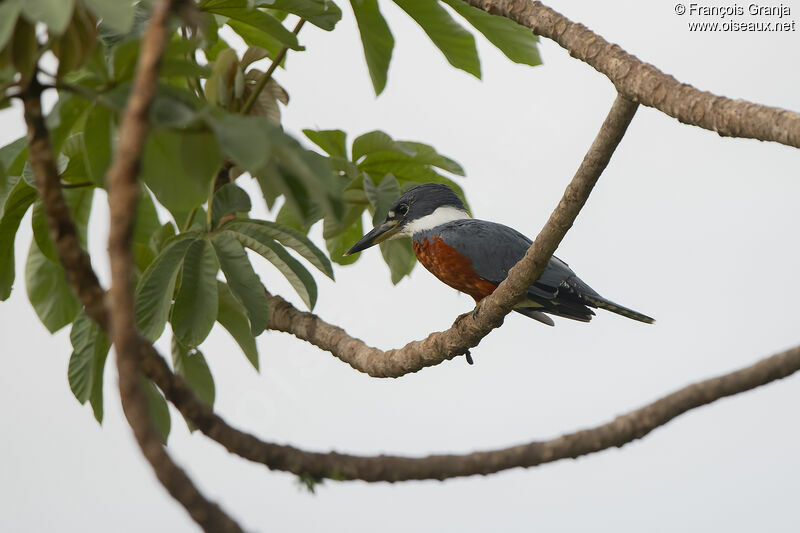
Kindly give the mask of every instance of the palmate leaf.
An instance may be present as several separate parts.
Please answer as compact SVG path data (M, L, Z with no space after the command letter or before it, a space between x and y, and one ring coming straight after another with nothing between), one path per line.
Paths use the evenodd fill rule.
M520 25L508 18L490 14L483 10L469 5L461 0L441 0L453 9L479 31L508 58L517 63L534 66L542 64L537 47L538 37L529 29Z
M242 245L230 232L222 232L212 237L212 243L217 254L220 266L226 278L231 292L246 309L252 334L257 337L266 327L268 316L268 304L264 287L249 261Z
M329 260L322 251L318 248L303 234L295 230L274 222L257 220L234 220L227 223L224 228L253 237L258 240L275 240L297 252L331 279L334 277L333 270Z
M218 311L217 320L231 335L255 369L259 370L259 357L254 335L251 329L247 311L240 301L234 296L225 282L217 281L218 293Z
M80 305L73 293L68 283L63 269L60 263L49 259L41 252L35 240L32 240L26 264L26 287L29 300L40 320L52 334L72 322L80 309Z
M478 78L481 77L480 62L477 53L474 37L456 21L450 15L439 3L438 0L394 0L394 2L419 24L437 48L443 53L450 64L455 67L471 74Z
M15 277L15 262L14 243L17 231L22 218L36 198L36 191L21 179L16 176L16 182L2 205L0 221L0 301L4 301L9 297Z
M270 136L271 125L263 117L245 116L238 114L225 112L220 109L213 109L204 114L204 119L211 128L224 154L233 160L236 164L249 171L257 171L266 163L270 156L272 142Z
M127 0L82 0L96 16L101 19L103 25L120 34L124 34L131 30L135 14L134 2Z
M347 265L356 262L360 256L360 252L347 256L342 255L364 235L361 215L363 209L359 211L359 215L355 222L349 225L343 232L339 232L334 236L326 239L326 246L332 261L341 265Z
M179 269L190 246L200 238L195 234L181 234L169 241L161 252L148 267L142 275L137 285L135 297L136 318L137 326L144 337L151 341L157 340L161 335L166 324L172 302L172 298Z
M405 238L400 240L391 240L379 244L380 249L384 259L390 269L392 283L396 285L404 277L410 274L416 263L416 258L411 246L410 241Z
M110 110L96 103L88 112L82 137L84 161L89 179L97 186L102 187L104 183L104 178L111 161L112 151L112 114Z
M275 266L289 282L309 309L312 310L316 302L317 296L317 287L313 277L304 267L279 244L261 235L254 236L227 229L219 235L228 239L232 238L237 240L243 245L259 254ZM230 285L232 280L228 279Z
M244 190L232 183L227 183L215 192L212 203L212 222L215 227L224 216L240 212L249 212L252 207L249 195Z
M182 344L177 338L173 338L171 349L173 364L176 372L181 375L193 390L200 400L213 407L215 399L215 387L214 380L205 358L201 351Z
M386 174L380 182L380 184L376 186L369 176L364 176L363 181L364 191L373 209L373 225L377 225L385 219L391 205L401 195L400 186L396 178L390 174Z
M248 25L265 33L276 39L283 45L294 50L303 50L303 47L299 45L296 35L285 28L277 18L261 10L248 8L248 0L211 0L199 6L201 10L225 16Z
M303 132L307 137L329 155L337 157L347 158L346 133L341 130L318 130L304 129Z
M146 397L152 423L158 431L162 444L166 444L171 427L171 419L167 403L161 393L151 381L142 377L140 382Z
M377 0L350 0L361 37L366 62L375 93L379 95L385 88L394 45L394 39L386 21L380 12Z
M137 211L131 245L133 250L135 264L140 272L144 272L160 250L160 247L156 249L151 248L150 243L152 238L157 235L164 236L161 231L168 232L164 240L175 235L174 229L171 223L164 224L170 229L163 230L159 220L155 205L147 188L143 185L137 207Z
M328 31L333 30L336 24L341 20L342 14L341 9L331 0L259 0L256 5L295 14L322 29Z
M70 334L70 338L73 348L68 367L68 379L70 387L75 397L82 404L89 400L96 420L102 423L104 410L102 389L103 385L103 372L110 344L105 334L96 323L81 310L73 322Z
M6 0L0 3L0 50L2 50L11 38L13 34L16 22L25 0Z
M415 153L413 149L404 145L400 142L396 141L383 131L376 130L359 136L353 141L352 152L352 158L353 162L358 163L361 158L368 155L378 153L384 153L395 154L398 156L412 157Z
M216 280L219 264L213 248L207 239L201 238L194 241L187 250L184 259L180 285L171 314L171 321L173 332L177 340L184 346L195 347L202 343L210 332L217 317L218 307Z
M22 13L31 23L42 22L47 26L49 31L58 35L62 34L66 29L72 15L73 9L75 4L75 0L26 0L22 8Z
M162 129L150 133L143 152L141 175L143 180L161 203L171 212L178 222L182 224L186 214L206 200L211 182L222 162L222 157L216 140L211 133Z

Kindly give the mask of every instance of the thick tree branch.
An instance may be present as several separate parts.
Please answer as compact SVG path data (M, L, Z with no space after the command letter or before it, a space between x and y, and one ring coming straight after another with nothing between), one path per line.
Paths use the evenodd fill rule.
M268 328L289 333L331 353L357 370L375 377L397 377L449 360L475 346L493 329L499 327L517 300L540 275L586 201L595 183L607 165L633 117L638 105L618 95L598 134L556 208L522 260L515 266L493 294L479 302L471 314L462 315L448 331L431 333L425 340L411 342L399 349L384 351L369 346L359 339L350 336L341 328L328 324L314 314L299 311L283 299L271 297Z
M174 463L161 445L158 433L151 423L147 401L139 381L140 372L139 350L146 342L138 335L135 324L131 238L135 221L139 190L137 179L141 155L148 129L148 111L155 95L160 64L168 38L168 17L173 2L169 0L156 1L142 44L132 88L121 122L116 152L108 173L110 222L108 246L112 281L109 293L109 311L112 341L116 350L119 375L119 386L123 409L143 453L151 464L159 480L174 498L184 506L192 518L206 531L241 531L240 527L217 506L202 495L183 470Z
M468 4L497 15L503 16L531 29L534 33L552 40L568 51L571 56L585 62L610 79L619 93L634 101L659 110L681 122L717 132L721 136L741 137L775 142L800 148L800 113L719 96L697 89L662 72L654 66L644 62L615 45L608 42L581 24L575 23L538 1L524 0L463 0Z

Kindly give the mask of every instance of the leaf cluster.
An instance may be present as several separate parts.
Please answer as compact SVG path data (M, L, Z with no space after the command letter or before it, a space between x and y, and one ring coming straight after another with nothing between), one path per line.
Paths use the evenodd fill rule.
M266 291L251 261L264 259L282 273L309 309L314 309L319 290L307 264L333 279L332 261L344 266L358 260L341 254L362 235L365 211L375 221L384 217L393 199L412 186L427 182L447 183L464 196L452 177L465 175L459 164L424 143L396 140L380 130L360 135L349 145L342 130L302 130L317 150L308 149L281 126L281 107L289 104L289 92L274 79L287 64L286 54L305 51L297 35L305 21L325 31L333 30L344 14L332 0L202 0L184 5L183 18L174 19L150 116L150 129L140 162L142 189L132 241L136 271L136 319L141 334L154 341L171 325L173 366L209 405L215 401L215 386L208 363L199 347L217 322L229 332L253 367L259 367L256 337L268 326ZM123 109L127 102L151 2L127 0L3 0L0 4L0 109L35 84L57 91L57 100L45 119L68 207L86 250L94 199L103 193ZM9 298L16 277L14 243L20 223L30 209L33 234L25 266L26 293L40 321L51 333L71 324L72 353L67 377L78 401L90 403L98 422L103 418L102 380L109 339L87 316L67 283L36 186L24 138L0 148L0 301ZM536 39L529 31L453 0L394 1L419 24L452 65L480 77L480 68L473 36L451 17L451 10L478 30L514 61L537 65ZM375 0L350 0L376 94L385 87L394 40ZM416 261L408 243L394 241L380 245L395 284L411 271ZM169 412L160 393L150 382L145 385L152 412L165 438L170 426ZM252 197L239 185L252 178L276 220L251 220ZM307 237L312 226L321 220L327 255ZM242 54L224 39L228 27L249 46ZM53 72L43 69L43 55L52 53L58 65Z

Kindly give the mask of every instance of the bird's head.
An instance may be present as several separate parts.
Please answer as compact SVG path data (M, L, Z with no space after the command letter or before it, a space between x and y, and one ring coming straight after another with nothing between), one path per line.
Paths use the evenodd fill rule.
M411 188L394 202L390 208L384 221L376 226L349 249L344 255L348 255L359 252L381 242L397 238L413 236L417 232L424 231L454 220L469 218L469 215L463 203L453 190L445 185L430 183Z

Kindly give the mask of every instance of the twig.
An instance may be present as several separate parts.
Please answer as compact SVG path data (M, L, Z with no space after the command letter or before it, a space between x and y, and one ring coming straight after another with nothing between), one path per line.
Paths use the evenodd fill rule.
M289 48L284 45L273 60L268 69L255 85L252 92L245 103L241 110L242 114L247 115L250 113L257 100L260 93L262 91L285 56ZM293 33L297 35L305 23L305 19L301 18L293 29Z

